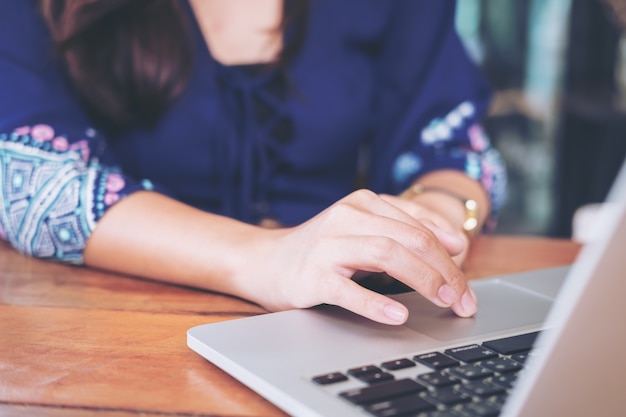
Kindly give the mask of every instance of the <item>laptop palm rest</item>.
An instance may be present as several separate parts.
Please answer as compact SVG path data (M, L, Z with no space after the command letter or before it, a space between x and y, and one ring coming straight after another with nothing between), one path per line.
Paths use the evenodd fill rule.
M407 306L410 312L406 326L439 341L449 341L491 334L503 331L511 331L535 328L544 321L569 267L560 267L486 280L479 280L472 282L472 287L477 295L479 308L477 313L473 318L460 319L448 309L439 308L415 293L404 293L393 297Z

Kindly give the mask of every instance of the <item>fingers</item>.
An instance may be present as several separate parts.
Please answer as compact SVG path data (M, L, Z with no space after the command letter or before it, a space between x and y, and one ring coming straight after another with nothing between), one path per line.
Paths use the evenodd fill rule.
M419 221L400 208L375 194L368 191L353 193L348 201L355 204L355 211L344 215L360 225L351 233L362 233L371 237L379 236L391 238L391 241L370 238L366 244L361 243L363 253L368 253L375 261L376 265L387 265L385 271L423 294L439 305L451 306L458 302L467 291L465 278L451 256L460 253L467 246L467 241L453 233L449 232L426 219ZM465 315L474 315L475 308L457 308L458 313L466 310ZM387 253L395 249L394 257L389 257ZM466 307L472 307L467 302Z
M336 305L375 321L386 324L397 325L402 324L408 319L408 310L404 305L381 294L365 289L351 280L342 279L334 281L334 285L328 286L328 293L326 297L329 303Z
M397 207L419 221L433 232L443 245L451 256L458 255L467 249L468 242L465 235L461 232L454 229L444 217L425 208L420 205L406 199L394 196L384 194L379 196L385 201L392 205Z
M385 195L381 195L381 198L387 202L399 208L418 220L425 226L432 231L451 256L456 265L461 265L467 253L469 241L466 235L459 231L454 230L445 218L413 202L395 196ZM460 290L460 298L452 304L452 308L459 316L470 316L476 313L476 297L471 288L464 286ZM449 288L445 287L441 289L441 298L450 300L454 298L450 294Z
M419 221L431 231L447 251L449 255L454 256L459 254L465 250L468 244L467 239L464 239L464 236L458 234L447 230L439 226L431 220L426 218L419 219Z
M351 280L345 279L338 279L325 286L326 290L325 298L327 303L333 304L339 306L370 319L381 323L393 325L399 325L405 323L408 318L408 309L404 305L381 294L374 292L362 287ZM476 296L472 289L468 285L468 290L463 296L459 302L452 305L451 308L455 313L461 317L475 314Z
M295 280L287 283L289 295L281 298L290 299L291 305L303 307L323 303L336 304L376 321L392 324L405 322L408 312L404 306L389 298L361 287L349 278L357 271L385 272L414 289L438 306L451 307L455 313L461 316L472 316L476 310L474 299L469 292L464 276L451 257L460 246L445 230L427 222L423 224L404 211L369 191L358 191L341 200L317 216L288 233L289 239L280 242L289 250L299 254L288 261L302 267L296 275L304 271L310 278L304 281ZM304 248L296 242L307 242Z
M346 266L356 269L361 269L376 272L385 272L406 284L440 307L454 307L453 311L461 316L470 316L476 313L475 301L472 306L473 299L465 300L465 304L461 303L462 297L468 290L464 276L448 255L439 247L437 241L432 236L422 237L416 237L415 243L411 243L406 237L396 237L404 243L389 237L369 235L371 236L346 237L347 242L337 242L338 246L344 249L334 251L351 260L352 264ZM393 225L389 224L388 229L393 229Z
M458 315L462 317L470 317L476 313L477 299L476 295L470 286L468 284L468 290L464 293L459 301L451 306L451 309Z

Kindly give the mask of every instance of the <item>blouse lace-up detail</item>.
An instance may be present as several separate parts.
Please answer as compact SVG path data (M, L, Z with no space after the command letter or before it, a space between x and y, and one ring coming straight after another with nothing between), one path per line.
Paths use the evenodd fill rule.
M216 144L217 148L214 156L221 183L221 201L224 214L253 223L257 223L264 219L273 217L270 201L272 175L281 166L282 147L292 139L292 123L284 102L286 98L286 76L281 70L267 65L252 65L228 67L218 65L218 87L223 105L221 109L224 122Z

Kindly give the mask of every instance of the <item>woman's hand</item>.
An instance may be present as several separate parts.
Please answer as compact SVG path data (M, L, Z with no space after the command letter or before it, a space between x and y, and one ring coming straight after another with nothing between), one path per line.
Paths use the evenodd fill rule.
M85 252L85 262L89 266L176 284L217 291L245 298L272 310L309 307L324 303L337 305L381 323L400 324L407 320L408 310L401 303L358 285L352 278L356 271L384 272L414 289L439 306L449 307L460 316L472 316L476 310L475 298L453 257L462 254L467 242L445 228L441 222L418 207L389 196L380 196L370 191L360 190L348 195L305 223L292 228L268 229L198 210L155 192L137 192L119 202L101 219L89 240Z
M379 322L398 325L406 321L409 313L404 305L383 295L361 287L350 278L358 271L385 272L414 289L438 306L449 307L460 316L472 316L476 311L476 300L462 273L451 257L460 254L466 249L467 243L463 238L447 229L441 221L425 211L413 213L401 202L388 196L381 196L369 191L361 190L350 194L307 222L292 228L261 231L263 237L250 241L249 260L233 278L233 292L272 310L309 307L323 303L334 304Z
M412 217L418 220L425 226L430 228L433 227L441 229L454 236L459 240L463 242L461 250L451 258L460 267L466 259L469 250L470 240L466 233L462 229L460 225L463 219L462 210L457 210L459 215L449 214L447 218L441 211L435 211L434 208L439 204L443 204L459 206L459 202L455 199L450 199L450 197L443 194L434 194L430 195L422 195L419 200L414 198L410 200L402 197L387 195L380 195L384 200L404 211ZM455 227L454 223L460 224ZM455 210L446 210L449 212ZM451 217L457 217L453 220Z

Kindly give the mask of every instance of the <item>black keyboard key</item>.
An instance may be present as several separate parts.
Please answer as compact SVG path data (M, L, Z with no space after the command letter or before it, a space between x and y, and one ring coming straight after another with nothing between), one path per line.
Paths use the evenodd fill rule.
M520 363L504 357L491 359L481 362L481 366L489 369L495 372L502 373L517 371L521 370L524 366Z
M439 352L433 352L415 356L413 359L420 363L425 365L433 369L438 370L458 365L458 361L454 360L454 359Z
M436 409L436 406L415 395L402 397L383 402L370 405L366 407L366 410L377 417L390 417L403 416L410 413L415 414Z
M357 376L358 379L364 382L369 384L373 384L392 380L395 379L393 375L387 372L372 372L370 373L364 373Z
M453 411L455 410L438 410L430 412L429 412L425 414L420 414L419 417L464 417L459 414L455 412Z
M483 379L493 375L493 371L486 368L480 366L470 365L462 365L462 366L451 368L448 372L452 375L462 379L473 380L479 379Z
M516 381L518 377L518 373L506 373L508 374L504 374L493 377L492 380L493 383L502 387L506 389L511 389Z
M430 390L423 396L426 400L435 404L441 404L447 406L453 406L453 405L471 401L472 397L466 393L460 392L456 390L452 387L443 388L434 390Z
M504 393L506 394L501 394L493 396L487 401L495 405L496 407L501 408L503 407L508 397L508 394Z
M523 353L519 353L511 355L511 359L523 364L525 363L529 356L529 352L525 352Z
M488 382L482 381L471 381L471 382L462 384L458 389L462 392L466 393L469 395L481 397L488 397L499 394L504 393L505 389L502 387Z
M401 379L389 382L385 382L367 387L353 389L348 391L342 392L339 395L343 398L357 405L362 405L380 402L391 399L395 397L399 397L426 390L424 386L413 380L409 379Z
M421 381L425 382L430 385L436 387L440 387L452 385L460 381L458 379L446 373L441 372L437 370L436 372L432 372L419 375L418 378Z
M367 365L361 367L349 369L347 372L348 374L353 376L358 377L361 375L369 373L379 373L383 370L376 366L372 365Z
M463 404L459 409L460 414L464 416L471 417L497 417L500 413L500 409L497 405L484 402L477 403L473 403Z
M344 381L348 379L344 374L337 372L334 372L326 374L317 376L311 379L318 384L322 385L326 385Z
M469 363L488 359L493 358L498 356L496 352L479 345L474 344L472 345L465 346L449 349L444 351L445 354L450 356L463 362Z
M384 368L388 370L396 370L403 369L416 366L414 362L409 359L403 358L404 359L392 360L394 361L384 362L381 366Z
M482 345L504 355L511 355L515 353L529 351L533 346L539 332L534 332L530 333L504 338L485 342Z

